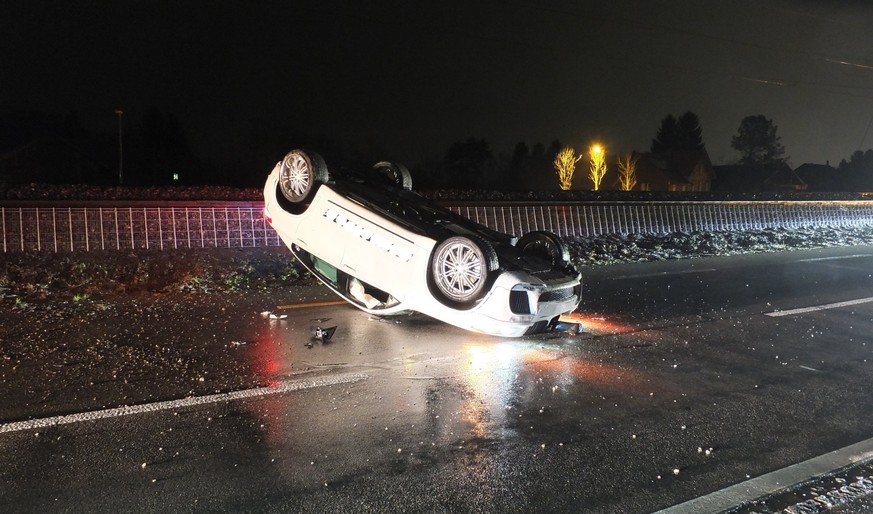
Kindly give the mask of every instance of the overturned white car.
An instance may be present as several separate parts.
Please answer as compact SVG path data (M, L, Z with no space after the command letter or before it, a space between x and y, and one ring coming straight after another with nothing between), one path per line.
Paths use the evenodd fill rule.
M416 311L470 331L503 336L518 336L549 330L561 315L577 309L582 289L580 273L571 264L566 246L558 236L547 232L532 232L519 238L496 232L430 202L411 190L409 170L397 163L381 162L365 172L330 171L318 153L292 150L271 171L264 188L266 218L302 265L345 300L370 314L387 316Z

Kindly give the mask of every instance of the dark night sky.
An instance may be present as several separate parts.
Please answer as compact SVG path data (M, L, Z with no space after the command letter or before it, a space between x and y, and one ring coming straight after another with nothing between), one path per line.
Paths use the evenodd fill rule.
M743 116L763 114L775 122L793 167L806 162L836 162L873 145L873 1L752 0L534 1L447 0L438 2L229 0L194 2L9 0L0 9L0 110L33 109L48 112L76 111L87 128L111 131L116 121L114 110L121 106L132 121L150 105L178 116L197 152L222 159L247 151L263 134L289 128L332 137L347 144L382 146L392 153L385 157L412 163L443 153L450 143L473 136L489 140L495 151L508 154L517 141L550 143L554 138L580 150L597 138L613 152L647 150L663 116L693 110L701 119L705 143L715 164L732 163L738 156L729 146ZM268 155L264 163L273 163L281 155Z

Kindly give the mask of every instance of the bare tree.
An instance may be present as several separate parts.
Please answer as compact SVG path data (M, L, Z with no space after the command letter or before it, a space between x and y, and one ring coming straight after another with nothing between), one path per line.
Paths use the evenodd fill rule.
M576 165L583 157L583 155L576 156L574 148L568 147L563 147L557 154L552 164L556 170L559 180L559 185L562 190L567 190L571 189L573 176L575 172Z
M589 177L593 184L593 188L594 192L599 190L603 179L607 171L607 166L605 160L605 149L600 145L594 144L590 150L590 158Z
M623 191L631 191L637 184L636 172L637 166L638 156L630 153L618 157L618 165L620 189Z

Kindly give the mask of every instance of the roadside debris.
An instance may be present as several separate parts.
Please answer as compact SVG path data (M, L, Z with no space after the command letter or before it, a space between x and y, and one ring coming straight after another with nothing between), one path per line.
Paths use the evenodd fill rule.
M402 321L398 319L381 316L369 315L367 319L368 321L372 321L393 324L402 324Z
M337 329L337 326L323 328L320 326L316 326L313 331L313 334L310 340L304 345L308 348L312 348L316 342L326 343L332 338L334 334Z
M582 328L580 323L559 321L553 326L553 331L558 332L563 332L571 336L575 336L582 332Z
M319 326L315 328L313 338L322 342L330 340L335 332L338 326L334 326L325 328Z

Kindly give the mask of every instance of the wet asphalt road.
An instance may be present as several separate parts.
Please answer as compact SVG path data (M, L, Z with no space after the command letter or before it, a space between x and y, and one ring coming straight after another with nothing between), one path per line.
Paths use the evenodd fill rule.
M289 309L280 307L333 300L318 289L295 290L278 296L148 296L60 312L4 313L0 418L0 510L6 512L357 512L361 511L478 512L578 511L591 512L652 512L872 437L873 302L780 316L765 313L873 298L873 246L837 249L610 266L585 270L586 293L579 313L583 334L504 340L468 333L419 316L390 321L376 320L344 304ZM330 343L310 340L314 326L338 326ZM261 316L262 311L288 315L284 320Z

